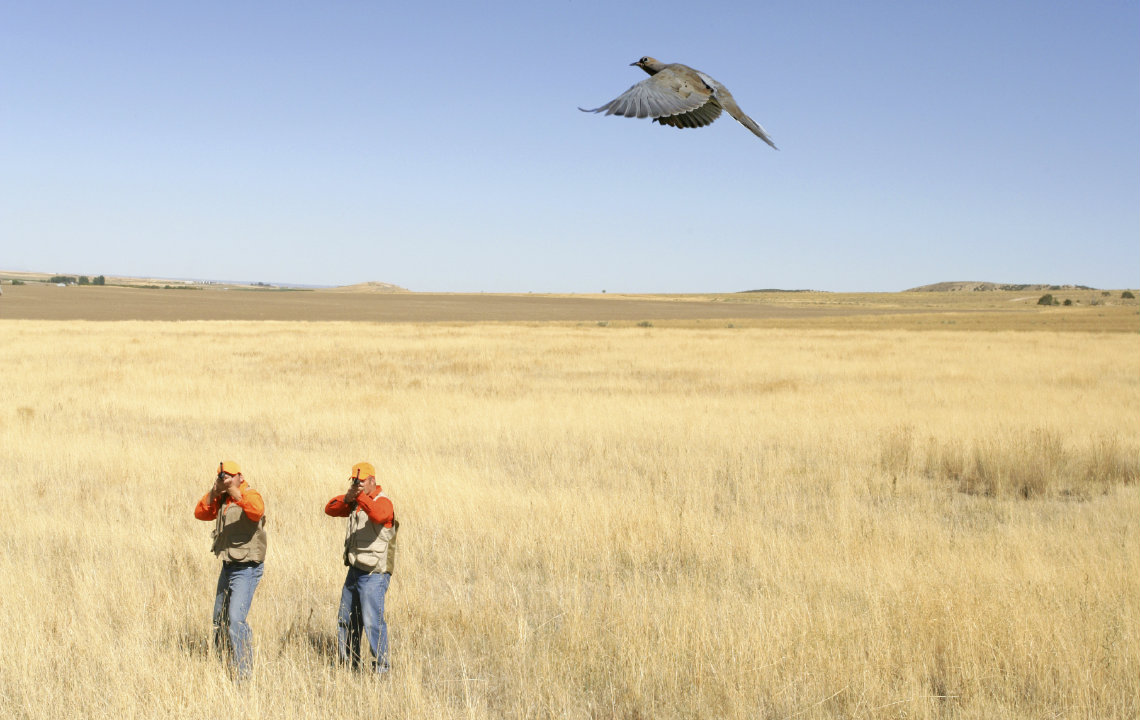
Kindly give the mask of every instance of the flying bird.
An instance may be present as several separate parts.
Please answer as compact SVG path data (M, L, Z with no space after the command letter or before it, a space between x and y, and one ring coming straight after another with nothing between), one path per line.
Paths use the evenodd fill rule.
M706 74L680 63L664 63L647 56L631 64L644 70L650 77L634 85L609 103L594 109L578 108L584 112L639 118L649 117L659 124L680 128L694 128L709 125L725 110L734 118L774 149L778 149L765 130L742 111L726 87Z

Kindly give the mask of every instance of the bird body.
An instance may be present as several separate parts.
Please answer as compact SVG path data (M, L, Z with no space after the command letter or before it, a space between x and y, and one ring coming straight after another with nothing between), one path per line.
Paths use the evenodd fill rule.
M598 108L581 111L638 118L651 118L659 124L682 128L704 127L717 119L724 110L774 149L778 149L763 128L742 111L727 88L707 74L680 63L664 63L647 56L631 64L644 70L650 77L636 84L610 102Z

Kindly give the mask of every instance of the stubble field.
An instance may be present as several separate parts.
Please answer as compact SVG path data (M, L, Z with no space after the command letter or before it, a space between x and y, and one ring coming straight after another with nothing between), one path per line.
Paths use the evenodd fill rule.
M1137 332L1095 332L1094 308L1083 308L1088 326L1012 332L988 315L986 329L970 329L961 315L925 314L931 330L910 330L917 318L852 313L847 328L750 321L500 323L3 320L0 324L0 493L7 511L0 562L0 716L19 718L238 717L701 718L1131 718L1140 714L1140 391ZM336 667L334 644L343 521L323 516L323 503L343 490L350 465L372 460L402 522L397 566L388 600L394 671L380 682ZM248 686L232 685L208 645L217 563L208 552L210 525L193 520L192 509L221 458L238 460L267 501L270 539L266 570L250 615L256 642L256 671Z

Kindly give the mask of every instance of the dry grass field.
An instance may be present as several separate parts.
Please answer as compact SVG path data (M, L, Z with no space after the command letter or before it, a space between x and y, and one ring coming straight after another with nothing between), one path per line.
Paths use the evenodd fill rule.
M440 314L397 322L201 320L20 320L7 285L0 315L0 497L7 508L0 557L0 718L350 718L1136 718L1140 713L1140 352L1135 307L956 307L957 298L660 298L662 305L702 307L695 315L578 317L474 323ZM372 460L401 520L399 557L388 600L394 671L379 682L336 667L334 650L343 521L323 516L323 503L342 490L352 462ZM254 679L239 688L227 680L208 643L217 562L208 552L210 526L192 519L192 508L221 458L238 460L268 503L269 557L250 615L257 647ZM709 307L776 304L802 302L790 316L713 314ZM96 288L42 288L94 297Z

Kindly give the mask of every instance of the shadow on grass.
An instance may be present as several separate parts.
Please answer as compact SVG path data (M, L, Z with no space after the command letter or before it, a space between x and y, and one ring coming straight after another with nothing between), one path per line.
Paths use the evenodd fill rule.
M208 635L198 631L187 629L183 629L174 640L175 647L182 653L192 658L206 658L211 655L210 648L210 639Z
M285 653L290 650L299 651L323 661L331 665L339 664L338 649L338 642L336 634L328 630L319 629L312 626L312 611L304 622L295 621L286 629L281 638L279 652Z

